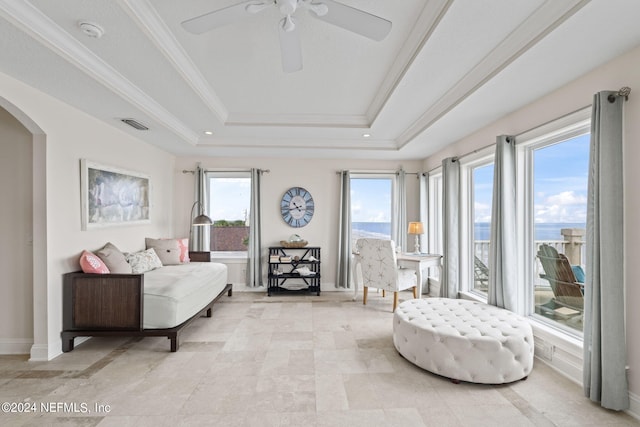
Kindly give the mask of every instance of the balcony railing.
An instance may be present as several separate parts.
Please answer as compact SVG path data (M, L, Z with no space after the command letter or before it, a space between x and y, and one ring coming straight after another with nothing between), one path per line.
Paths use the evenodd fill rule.
M535 257L533 274L534 280L534 304L536 313L575 330L582 331L582 315L559 317L551 310L542 311L539 307L545 307L555 297L548 281L541 278L544 271L539 259ZM563 240L543 240L535 241L535 251L536 255L542 244L546 244L554 248L560 253L565 254L572 265L585 265L584 235L585 229L562 229ZM488 265L490 241L486 240L475 240L474 245L474 254L476 258L474 268L474 290L482 292L488 292Z
M564 240L543 240L535 241L535 253L537 253L541 244L546 244L555 248L558 252L566 255L571 264L584 266L585 262L584 237L585 229L561 229ZM489 252L489 247L490 241L486 240L476 240L474 243L474 254L483 264L488 266ZM538 278L543 271L540 264L536 256L535 277Z

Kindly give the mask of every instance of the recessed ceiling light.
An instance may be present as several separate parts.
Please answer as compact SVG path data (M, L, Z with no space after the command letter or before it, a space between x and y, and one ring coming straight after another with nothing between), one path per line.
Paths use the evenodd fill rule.
M366 133L362 135L363 138L367 138L371 137L371 134Z
M206 135L213 135L213 132L211 131L204 131L203 133Z

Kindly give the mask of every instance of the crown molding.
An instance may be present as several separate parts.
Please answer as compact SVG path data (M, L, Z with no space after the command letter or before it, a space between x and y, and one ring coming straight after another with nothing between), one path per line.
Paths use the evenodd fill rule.
M199 148L245 148L249 149L270 148L292 149L303 150L353 150L357 151L374 150L392 151L397 152L398 148L393 140L369 140L365 141L358 139L324 139L296 138L286 139L262 138L258 139L237 137L210 137L208 138L203 138L197 146Z
M194 146L198 142L199 135L192 130L138 87L92 52L33 5L27 1L18 2L7 0L0 0L0 13L30 36L109 89L157 121L157 123L167 128Z
M342 115L320 114L261 114L239 113L230 113L228 119L225 125L236 127L244 126L249 127L308 127L331 128L349 128L370 129L370 124L366 116L362 115Z
M222 124L228 120L228 111L221 100L177 40L159 15L155 8L146 0L117 0L120 5L131 17L169 61Z
M366 113L369 123L374 123L384 107L393 94L400 83L450 7L454 0L429 0L423 9L401 49L398 53L391 67L388 71Z
M520 25L438 100L427 109L423 114L396 139L399 148L403 147L432 125L438 120L466 99L488 81L513 62L534 45L587 4L591 0L575 0L558 2L554 0L548 0L537 9Z

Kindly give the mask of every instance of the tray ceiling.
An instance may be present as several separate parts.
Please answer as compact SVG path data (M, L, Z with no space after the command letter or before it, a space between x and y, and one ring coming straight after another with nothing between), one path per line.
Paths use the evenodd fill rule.
M197 36L182 29L181 21L240 2L236 0L92 0L40 0L20 1L0 0L0 70L146 141L178 155L229 156L275 156L402 159L423 158L640 44L640 29L634 17L640 16L640 2L633 0L527 0L515 2L511 0L342 0L346 4L392 21L391 33L379 43L316 19L301 11L295 12L301 40L304 69L291 74L282 71L277 25L281 16L275 7ZM105 30L101 38L88 37L79 26L80 21L95 23ZM150 128L140 132L120 122L120 118L133 118Z

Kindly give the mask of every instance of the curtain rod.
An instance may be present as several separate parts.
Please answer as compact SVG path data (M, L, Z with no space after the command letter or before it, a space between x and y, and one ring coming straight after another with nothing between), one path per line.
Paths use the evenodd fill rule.
M628 98L631 91L631 87L624 87L620 88L616 95L614 95L612 94L608 96L608 101L612 103L615 102L615 96L618 95L616 96L624 97L627 102Z
M336 171L336 174L340 174L343 172L348 172L359 175L374 175L389 174L393 174L397 175L399 171L377 171L379 172L371 171L364 172L352 171L345 170L343 171ZM405 175L418 175L418 176L422 174L422 172L405 172Z
M242 169L232 170L223 170L209 169L205 169L205 172L225 172L223 173L230 172L251 172L251 170L250 169L246 170ZM195 170L182 170L182 173L185 174L189 173L191 174L195 174ZM258 169L259 173L270 173L270 169Z

